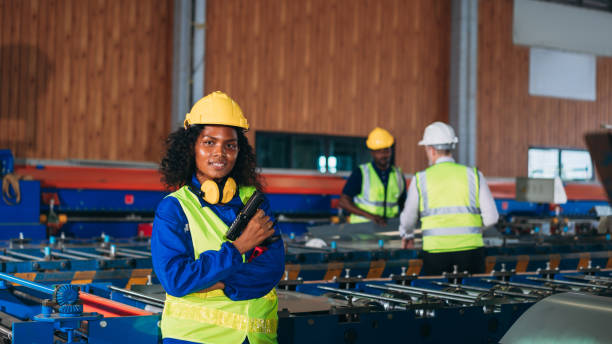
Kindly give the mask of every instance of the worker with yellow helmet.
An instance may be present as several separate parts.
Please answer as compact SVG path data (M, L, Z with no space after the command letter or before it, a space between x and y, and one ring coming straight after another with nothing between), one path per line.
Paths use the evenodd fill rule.
M151 245L153 267L157 277L167 293L160 326L164 343L253 343L276 343L278 322L276 286L284 271L284 246L281 239L263 247L261 242L277 233L267 199L234 242L224 238L228 228L251 195L261 187L256 170L254 153L244 133L250 127L238 104L223 92L213 92L197 102L186 116L183 126L168 136L167 150L160 166L162 181L174 191L161 201L155 215Z
M386 219L398 217L406 197L406 185L402 171L397 167L393 165L392 147L394 143L394 138L387 130L377 127L368 134L366 145L371 153L373 159L370 163L363 164L353 171L346 183L340 197L339 206L351 213L349 220L353 223L372 221L380 225L386 224Z
M403 248L411 248L415 245L413 231L420 220L423 239L423 275L435 275L453 271L455 266L461 271L467 271L471 273L483 273L485 269L485 259L482 235L482 228L497 223L498 215L496 206L484 176L474 167L470 167L455 163L452 153L458 140L452 127L444 122L434 122L425 128L423 139L417 144L425 147L425 152L430 166L423 171L417 172L411 181L406 202L400 217L400 225L399 229Z

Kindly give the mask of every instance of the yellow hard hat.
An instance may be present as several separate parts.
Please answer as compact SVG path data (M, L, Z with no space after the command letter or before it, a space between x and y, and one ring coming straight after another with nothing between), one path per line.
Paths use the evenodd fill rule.
M394 138L387 130L377 127L371 131L366 142L367 147L371 150L377 150L387 148L392 146L394 142Z
M247 120L244 116L242 111L238 104L226 94L219 91L215 91L202 98L194 104L190 112L186 114L184 125L185 129L194 124L213 124L224 125L242 128L246 131L249 127Z

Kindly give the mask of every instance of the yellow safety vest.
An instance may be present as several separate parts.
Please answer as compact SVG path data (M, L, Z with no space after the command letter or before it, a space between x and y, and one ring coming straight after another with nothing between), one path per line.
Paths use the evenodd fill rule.
M423 239L423 250L434 253L461 251L473 249L483 246L482 231L482 220L479 199L479 183L478 172L476 168L471 168L451 162L443 162L431 166L425 170L416 174L416 184L419 196L419 210Z
M386 203L385 200L385 187L382 182L371 163L359 165L362 175L362 182L361 193L353 198L353 201L357 207L369 213L381 216L385 215L389 219L397 216L399 212L399 207L398 200L402 193L405 187L405 182L401 170L397 167L393 166L389 174L386 192ZM370 221L369 219L355 214L351 214L350 219L350 223L360 223Z
M182 297L174 297L167 294L161 322L162 337L210 344L243 343L247 336L251 344L270 343L277 343L277 329L278 323L276 290L272 289L268 294L260 298L241 301L234 301L226 297L222 290L216 290L205 293L192 293ZM222 243L228 240L224 237L228 227L209 207L202 208L197 197L185 186L167 196L177 198L188 220L196 260L202 252L209 250L220 250ZM240 197L244 204L256 188L242 186L238 189Z

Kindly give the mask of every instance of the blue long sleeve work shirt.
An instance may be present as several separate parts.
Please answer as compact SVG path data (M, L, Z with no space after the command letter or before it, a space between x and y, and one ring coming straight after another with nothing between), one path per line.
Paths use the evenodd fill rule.
M194 249L187 219L178 200L173 197L166 197L159 204L155 215L151 245L153 268L160 282L168 294L179 297L207 288L220 281L225 284L224 292L228 298L236 301L262 297L275 287L284 272L284 247L282 239L272 243L265 252L248 263L244 262L240 253L231 242L224 242L219 251L210 250L201 253L197 259L194 258ZM229 227L243 206L242 202L237 193L231 201L222 205L212 205L199 198L201 206L210 208ZM274 218L270 211L269 203L267 198L260 207L273 222ZM174 340L164 340L164 343L189 343L184 341ZM192 181L195 187L201 187L195 176ZM252 255L252 250L244 254L248 258ZM281 234L276 225L275 234Z

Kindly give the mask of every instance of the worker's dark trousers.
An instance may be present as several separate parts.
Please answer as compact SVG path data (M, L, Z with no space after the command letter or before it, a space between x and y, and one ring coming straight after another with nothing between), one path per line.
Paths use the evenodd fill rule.
M485 272L485 252L484 247L476 249L456 252L430 253L423 250L423 266L422 275L440 275L444 272L453 272L454 265L456 265L459 272L467 271L472 274Z

